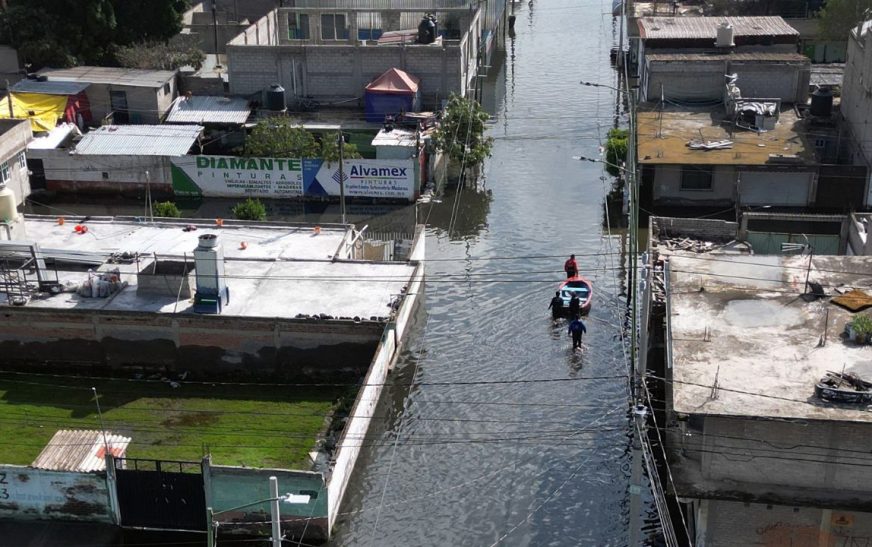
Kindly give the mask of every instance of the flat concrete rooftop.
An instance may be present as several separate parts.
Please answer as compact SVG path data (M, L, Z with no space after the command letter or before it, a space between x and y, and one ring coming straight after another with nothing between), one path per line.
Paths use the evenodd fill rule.
M402 263L381 263L332 259L342 244L347 231L341 226L323 228L316 236L312 226L289 225L261 226L199 224L196 231L185 232L182 228L189 223L146 223L103 217L88 220L85 224L89 228L87 234L77 234L71 221L59 226L56 219L28 217L26 223L28 239L38 243L45 256L75 257L77 253L109 254L123 252L144 254L139 263L104 264L99 270L121 269L121 279L130 285L108 298L88 298L69 292L32 299L27 307L163 313L192 313L193 302L185 297L177 303L175 297L137 293L136 271L155 256L182 260L185 252L190 263L199 235L215 232L224 248L226 282L230 292L230 302L221 315L227 317L293 318L300 314L324 314L336 317L386 317L390 315L390 303L409 281L415 266ZM89 275L80 269L60 267L57 275L59 282L81 284ZM0 305L6 304L6 294L0 294Z
M695 414L872 422L872 414L863 407L837 406L814 398L814 385L829 371L855 372L867 379L872 379L872 346L860 346L844 341L840 336L853 314L829 302L829 297L806 303L799 295L803 292L808 258L799 256L690 255L670 257L668 291L671 337L667 340L672 352L674 411L687 414ZM825 292L837 296L836 290L855 288L872 292L872 257L819 256L813 258L810 279L823 285ZM719 390L714 398L711 393L716 380ZM822 336L827 340L825 346L818 347Z
M735 127L726 116L723 105L709 108L686 108L668 107L661 112L656 105L646 105L638 114L638 155L640 164L758 165L774 164L769 155L796 156L796 161L778 165L794 165L815 164L816 160L813 143L809 144L804 123L791 108L782 108L777 124L773 130L759 133ZM688 142L697 139L709 141L731 140L734 144L730 149L694 150L687 146Z

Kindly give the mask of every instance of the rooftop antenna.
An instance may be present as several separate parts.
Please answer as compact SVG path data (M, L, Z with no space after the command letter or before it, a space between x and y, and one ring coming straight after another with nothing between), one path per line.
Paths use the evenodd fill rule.
M94 397L99 419L101 428L102 435L104 444L104 449L107 454L111 454L108 442L105 425L102 414L99 402L99 397L95 386L91 388Z

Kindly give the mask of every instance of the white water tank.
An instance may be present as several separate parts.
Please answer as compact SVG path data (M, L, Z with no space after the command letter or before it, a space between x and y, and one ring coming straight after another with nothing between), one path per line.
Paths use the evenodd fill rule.
M17 200L14 191L3 183L0 187L0 222L6 221L13 222L18 219L17 204Z
M728 22L724 21L717 27L716 47L721 48L734 47L734 34L733 27Z
M217 239L217 234L206 234L199 236L199 243L194 252L196 284L196 292L212 295L218 295L224 292L226 286L224 274L224 258L223 249Z

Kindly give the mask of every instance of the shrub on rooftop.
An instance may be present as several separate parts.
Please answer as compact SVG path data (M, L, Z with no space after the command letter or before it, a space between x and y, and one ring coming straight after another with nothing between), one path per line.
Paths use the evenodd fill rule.
M626 129L617 129L615 128L608 131L606 146L606 169L609 174L617 177L620 173L620 167L626 160L628 148L628 140L629 134Z
M262 221L266 219L266 209L263 203L258 199L248 198L246 201L237 203L232 210L235 218L239 220Z
M864 314L857 314L851 319L850 328L854 336L855 340L866 341L872 333L872 317Z
M174 202L169 201L164 202L156 202L152 204L152 213L154 217L173 218L177 218L181 217L181 212Z

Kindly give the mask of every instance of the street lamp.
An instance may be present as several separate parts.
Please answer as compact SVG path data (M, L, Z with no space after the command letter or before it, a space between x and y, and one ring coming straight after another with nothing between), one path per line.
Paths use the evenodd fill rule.
M597 82L580 81L579 83L584 86L591 87L596 87L609 89L614 91L618 93L627 94L627 90L620 89L606 84L596 83Z
M295 494L287 493L281 496L278 495L278 482L275 476L269 477L270 485L270 497L220 511L214 512L211 507L207 507L208 526L207 537L207 543L208 547L214 547L218 523L214 520L214 516L265 503L270 503L272 534L271 542L273 547L281 547L282 540L279 502L290 504L308 504L311 498L309 495Z
M618 165L599 158L593 158L582 156L573 156L572 159L580 161L585 161L595 163L601 163L619 170L625 173L630 172L627 168L622 165Z

